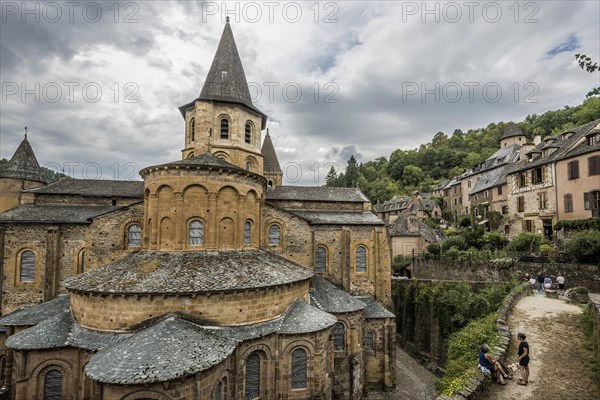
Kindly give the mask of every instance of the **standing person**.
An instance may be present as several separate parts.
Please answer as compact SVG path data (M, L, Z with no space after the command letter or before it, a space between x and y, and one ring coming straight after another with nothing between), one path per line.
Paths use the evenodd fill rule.
M537 276L538 290L538 292L542 292L543 290L544 277L542 273L542 271L540 271Z
M564 293L565 285L565 279L559 272L558 276L556 280L558 285L558 288L560 292Z
M518 349L518 356L516 360L518 363L518 367L521 374L521 379L519 379L517 383L520 385L528 385L529 370L528 365L530 360L529 353L530 355L528 343L526 341L526 335L522 333L518 333L517 337L520 341Z
M548 290L551 289L552 283L552 281L548 274L547 276L546 274L546 278L544 280L544 290Z
M532 287L534 290L537 289L537 282L535 277L531 276L531 277L529 281L529 282L532 286Z

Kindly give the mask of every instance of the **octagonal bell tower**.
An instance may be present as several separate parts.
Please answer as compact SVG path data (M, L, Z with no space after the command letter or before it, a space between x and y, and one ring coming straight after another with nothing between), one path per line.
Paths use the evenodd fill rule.
M261 150L261 131L265 128L267 116L255 107L252 102L244 70L238 52L229 21L227 21L209 72L199 97L195 100L178 108L185 121L185 146L182 152L183 160L209 152L222 159L243 169L262 175L264 171L264 162Z

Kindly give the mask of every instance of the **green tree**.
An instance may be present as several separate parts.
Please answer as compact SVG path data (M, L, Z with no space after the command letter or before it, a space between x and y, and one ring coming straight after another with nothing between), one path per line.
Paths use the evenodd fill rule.
M415 186L415 187L419 185L421 181L425 178L425 174L422 169L413 165L409 165L404 168L402 180L405 185Z
M600 71L600 69L597 62L592 62L592 59L584 54L576 54L575 56L578 63L581 68L585 71L592 73ZM593 89L587 93L586 97L596 96L600 95L600 86Z
M345 174L345 185L343 186L350 187L356 187L358 183L359 175L359 168L357 164L357 161L353 155L352 155L348 161Z
M325 179L325 186L336 186L337 184L337 173L334 167L332 165Z

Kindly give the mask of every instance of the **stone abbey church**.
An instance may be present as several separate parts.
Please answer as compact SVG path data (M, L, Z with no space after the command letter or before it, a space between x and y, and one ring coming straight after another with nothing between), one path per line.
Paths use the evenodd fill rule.
M0 260L1 264L0 375L3 397L15 399L195 399L360 399L367 388L387 389L395 386L395 323L391 308L390 244L384 223L372 213L368 199L356 188L282 187L282 174L269 133L260 140L268 117L253 105L230 25L226 25L200 97L179 108L185 122L183 159L142 169L143 182L64 179L48 185L43 180L33 149L26 137L0 175Z

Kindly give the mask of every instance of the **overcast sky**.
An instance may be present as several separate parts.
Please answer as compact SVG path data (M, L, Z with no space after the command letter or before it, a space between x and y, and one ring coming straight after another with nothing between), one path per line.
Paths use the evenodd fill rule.
M586 74L576 64L574 54L583 52L597 61L600 57L600 1L396 2L325 1L319 2L195 2L139 1L113 2L1 2L0 40L1 96L0 131L1 157L10 158L23 137L25 125L40 164L55 170L62 168L73 177L139 179L138 170L147 166L180 159L184 141L184 122L177 108L198 97L220 38L228 14L256 107L269 115L268 126L288 184L318 185L332 164L343 168L352 153L362 163L391 153L395 148L411 149L431 140L435 132L484 127L490 122L522 120L525 116L580 103L591 88L599 84L599 74Z

